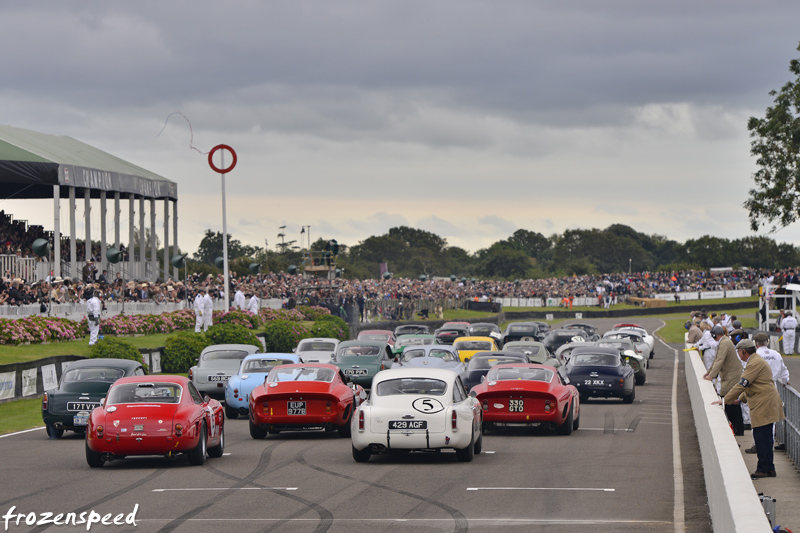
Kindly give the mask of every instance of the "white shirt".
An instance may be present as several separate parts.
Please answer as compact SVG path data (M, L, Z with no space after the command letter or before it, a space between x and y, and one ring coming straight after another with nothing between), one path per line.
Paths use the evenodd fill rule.
M253 295L249 301L247 310L255 314L259 314L259 301L257 296Z
M780 324L781 330L785 331L790 330L794 331L797 327L798 323L796 319L793 315L788 315L783 318Z
M785 365L780 353L765 346L757 348L756 353L762 357L769 365L772 371L774 381L786 384L789 380L789 374L788 369Z
M209 312L213 312L213 302L211 297L207 292L203 297L203 311Z
M245 309L245 295L241 290L237 290L234 296L234 304L238 309L243 310Z
M101 312L101 307L102 309L101 303L98 297L94 296L86 302L86 313L89 318L94 316L99 317Z
M707 330L702 333L701 339L697 342L696 347L701 350L714 349L715 351L719 343L713 339L709 330Z
M198 293L195 298L194 301L194 307L196 316L199 316L203 309L203 295L200 293Z

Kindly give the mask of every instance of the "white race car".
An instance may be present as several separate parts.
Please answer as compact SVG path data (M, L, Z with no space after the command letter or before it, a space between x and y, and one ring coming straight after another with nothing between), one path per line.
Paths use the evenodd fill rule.
M639 325L630 323L623 323L621 324L617 324L612 327L612 330L632 330L638 332L646 343L648 344L650 350L649 357L651 360L654 356L654 337L647 332L645 328Z
M374 378L369 399L362 403L351 419L352 452L354 460L358 462L368 461L372 454L389 453L396 451L438 451L449 448L454 449L459 461L467 462L482 451L482 410L476 398L467 392L458 375L451 370L426 368L394 368L377 373Z

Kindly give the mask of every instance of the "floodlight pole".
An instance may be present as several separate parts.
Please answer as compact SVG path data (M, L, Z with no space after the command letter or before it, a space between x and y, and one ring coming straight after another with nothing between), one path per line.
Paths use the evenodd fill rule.
M229 284L228 280L229 275L228 260L227 232L226 209L226 201L225 180L226 172L221 172L222 196L223 235L224 287L224 312L228 312L230 310L229 303ZM225 168L224 159L224 150L220 150L221 163L220 168Z

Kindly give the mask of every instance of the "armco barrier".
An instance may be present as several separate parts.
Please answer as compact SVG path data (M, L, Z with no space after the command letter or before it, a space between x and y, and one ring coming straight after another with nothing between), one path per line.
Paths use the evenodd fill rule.
M706 370L698 351L685 352L685 372L701 453L713 531L720 533L768 533L772 530L730 427L721 406L711 405L718 397L712 383L703 379Z
M51 357L32 361L0 365L0 402L23 398L33 398L41 395L45 391L56 387L63 372L64 367L70 362L84 358L76 355L52 356Z

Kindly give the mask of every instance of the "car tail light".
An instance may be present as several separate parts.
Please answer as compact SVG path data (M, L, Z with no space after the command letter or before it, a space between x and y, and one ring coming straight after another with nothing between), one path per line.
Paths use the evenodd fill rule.
M42 410L45 411L48 409L48 395L46 391L43 395L42 400Z
M624 379L622 378L620 378L619 383L620 388L623 388L624 386Z
M381 369L381 371L385 370L385 364L383 363L381 363L380 371Z
M190 368L188 372L188 377L189 381L193 381L193 369Z
M550 400L546 400L548 401L545 401L544 409L545 413L550 413L553 408L554 408L554 404Z
M102 438L104 433L104 429L102 425L98 425L97 427L96 425L96 433L98 438Z
M365 418L364 411L360 411L359 413L358 424L358 429L363 431L365 428Z
M262 412L263 414L267 414L269 410L268 403L269 402L264 402L262 405Z
M238 396L239 391L237 391L239 390L235 388L233 391L234 395L234 396Z
M325 410L326 414L331 414L332 410L332 405L330 401L327 401L326 403Z
M483 400L482 407L483 411L488 411L488 400Z
M177 437L181 437L182 435L182 431L183 429L181 424L176 424L175 427L175 436Z
M457 413L454 409L451 414L451 426L453 430L457 430Z

